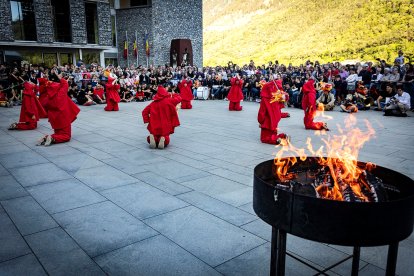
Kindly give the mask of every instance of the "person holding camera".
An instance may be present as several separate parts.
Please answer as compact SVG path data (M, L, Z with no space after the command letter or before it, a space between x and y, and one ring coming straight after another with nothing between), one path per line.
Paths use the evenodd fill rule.
M403 91L403 86L401 83L397 84L397 94L390 98L389 97L389 101L386 101L385 111L384 115L387 116L394 116L407 117L407 113L406 112L411 109L410 99L410 95L406 92Z
M237 73L235 77L231 78L230 83L231 83L231 87L227 97L229 101L229 110L232 111L240 111L242 110L242 106L240 106L240 102L244 98L242 90L243 84L244 83L243 79L241 79L239 74L238 75Z

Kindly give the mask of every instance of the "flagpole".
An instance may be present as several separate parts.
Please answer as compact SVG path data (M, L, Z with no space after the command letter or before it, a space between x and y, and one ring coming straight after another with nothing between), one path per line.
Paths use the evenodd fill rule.
M127 31L126 32L126 40L127 44L126 42L127 46L127 67L129 67L129 54L128 51L129 53L128 49L129 51L128 47L129 49L129 44L128 40Z
M145 34L146 41L145 45L146 53L146 57L147 69L149 66L149 57L147 53L147 42L148 44L148 48L149 46L149 42L148 33L146 29Z
M138 58L139 54L138 47L137 32L135 29L135 39L136 55L136 67L138 67Z

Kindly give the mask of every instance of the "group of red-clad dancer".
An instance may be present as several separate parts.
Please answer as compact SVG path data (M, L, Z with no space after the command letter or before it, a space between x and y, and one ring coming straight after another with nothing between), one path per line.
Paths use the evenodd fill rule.
M71 141L71 124L77 117L80 110L67 95L68 87L68 81L60 74L56 74L55 82L42 78L38 78L39 86L27 80L24 84L23 99L19 121L10 125L9 130L29 130L37 128L37 122L41 118L48 118L55 134L46 135L39 140L37 144L48 146L54 143L61 143ZM181 94L169 93L163 86L159 86L157 92L152 101L142 112L143 121L148 124L147 128L150 134L147 138L150 148L164 149L170 142L170 135L174 133L174 129L180 125L177 111L181 102L181 109L191 109L193 96L191 91L192 83L190 79L184 79L178 85ZM281 118L289 117L289 113L281 112L285 102L289 100L289 95L282 89L282 80L272 80L263 84L261 91L261 100L258 115L258 120L261 131L260 139L262 143L279 144L284 140L289 143L290 137L284 133L278 133L278 124ZM321 130L328 130L326 123L313 121L317 110L316 105L316 92L313 79L309 79L302 87L303 96L302 105L305 114L304 123L306 129ZM229 106L229 111L241 111L243 106L239 105L243 99L242 87L244 81L237 75L231 79L231 88L228 94ZM109 75L106 90L107 105L104 111L118 111L120 98L118 92L120 87L115 76ZM39 98L35 95L38 90Z

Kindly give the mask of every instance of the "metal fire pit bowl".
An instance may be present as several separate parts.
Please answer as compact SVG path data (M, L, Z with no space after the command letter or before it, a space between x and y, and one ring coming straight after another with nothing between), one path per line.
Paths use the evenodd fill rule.
M308 264L307 265L323 274L328 270L350 258L353 258L352 275L358 275L360 247L389 245L387 268L387 275L394 275L397 261L398 243L410 236L413 230L414 220L414 182L411 178L389 169L378 166L370 171L376 176L382 179L384 183L388 183L396 187L400 192L388 193L389 201L383 202L347 202L323 199L294 193L290 191L276 187L279 182L275 170L274 160L269 160L257 165L254 170L253 207L257 215L268 224L272 225L272 242L271 275L284 275L285 259L286 254L296 259L298 258L286 252L286 237L287 233L306 239L318 242L355 247L353 255L322 271ZM317 166L316 158L308 158L304 161L299 160L291 169L299 168L304 169ZM365 167L365 163L358 161L358 166ZM303 260L298 260L306 264Z

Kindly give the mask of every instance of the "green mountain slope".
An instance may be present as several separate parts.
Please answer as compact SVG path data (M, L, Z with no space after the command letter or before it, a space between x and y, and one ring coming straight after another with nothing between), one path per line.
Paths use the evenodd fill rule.
M414 1L410 0L317 0L203 0L204 65L226 64L231 59L234 63L243 64L248 63L251 58L258 64L278 60L283 63L299 64L309 59L324 62L350 60L373 60L377 57L389 61L393 61L399 49L403 50L406 56L414 56Z

